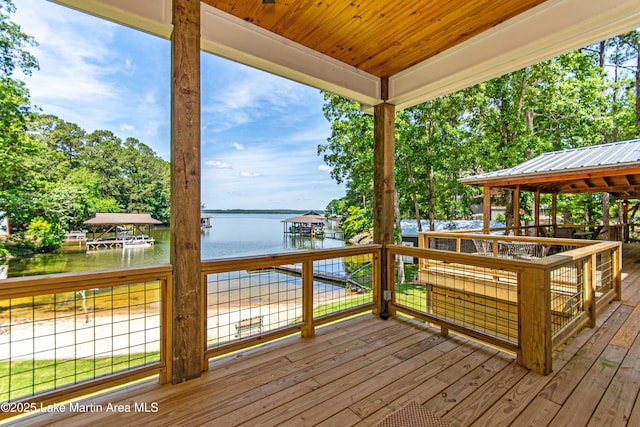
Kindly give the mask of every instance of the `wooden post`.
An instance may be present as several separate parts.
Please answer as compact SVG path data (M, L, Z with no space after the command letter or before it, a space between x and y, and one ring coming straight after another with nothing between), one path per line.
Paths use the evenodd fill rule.
M525 367L541 374L546 375L552 371L551 309L550 304L550 272L542 268L534 268L528 267L518 274L518 308L520 328L519 333L520 350L518 354L518 362ZM526 284L522 279L526 277Z
M483 194L483 234L490 234L491 210L491 187L486 184L483 188L484 193Z
M521 186L517 185L513 193L513 207L514 213L513 211L515 230L515 235L519 236L521 234L520 223L520 187Z
M583 278L584 282L583 286L584 300L584 308L589 318L588 327L592 328L596 326L596 295L595 291L596 277L597 272L595 268L597 261L596 254L592 254L589 258L585 259L581 264Z
M385 245L394 243L394 203L395 197L394 174L395 126L395 108L393 104L384 103L374 106L374 209L373 213L374 219L374 243L383 245L381 256L380 287L379 310L383 310L384 289L389 289L387 282L394 276L393 272L388 271L394 264L388 260Z
M557 225L557 193L554 192L552 195L552 202L551 217L552 231L554 238L555 236Z
M540 215L540 192L538 189L534 194L534 220L535 232L534 236L539 237Z
M200 188L201 184L200 157L200 0L173 0L173 22L174 28L171 42L172 64L171 176L171 241L170 260L173 267L173 338L172 383L178 383L200 376L203 363L204 341L204 295L200 272Z
M630 230L628 216L628 200L625 199L622 203L623 212L623 216L622 235L621 241L625 243L629 243Z
M313 260L307 260L303 262L302 269L303 302L303 309L302 316L304 325L301 331L302 336L306 338L313 337L315 333L313 321L313 309L314 305L313 296L313 285L314 279Z
M615 301L622 301L622 243L619 243L619 246L615 249L611 251L612 262L612 273L614 282L613 286L615 290L616 294Z

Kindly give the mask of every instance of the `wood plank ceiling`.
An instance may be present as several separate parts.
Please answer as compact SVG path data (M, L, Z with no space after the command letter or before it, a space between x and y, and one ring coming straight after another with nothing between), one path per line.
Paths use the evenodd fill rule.
M488 29L541 3L546 0L425 0L403 1L365 0L275 0L275 4L263 4L262 0L202 0L207 4L333 58L379 77L390 77L404 70L479 34Z

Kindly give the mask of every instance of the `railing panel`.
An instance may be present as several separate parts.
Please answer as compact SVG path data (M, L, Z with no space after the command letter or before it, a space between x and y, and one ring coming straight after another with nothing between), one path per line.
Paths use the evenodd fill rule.
M206 310L206 357L217 355L290 333L301 331L304 336L312 336L315 326L357 312L373 308L375 273L380 251L380 245L363 246L254 257L247 259L232 259L203 262L202 273L207 295Z
M476 332L518 345L518 294L517 289L518 277L517 272L494 267L457 262L448 262L422 256L419 259L419 268L412 280L395 284L395 305L399 310L406 308L423 312L435 321L442 320L449 325L456 325L469 332Z
M302 322L302 280L300 274L302 267L301 263L280 265L253 270L241 270L207 275L207 348L217 347L242 338L262 335L263 333Z
M314 280L314 320L330 315L373 303L373 254L364 254L346 257L317 260L313 262L314 276L317 280ZM333 286L326 286L326 283L333 283Z
M585 311L585 273L583 260L576 260L560 266L550 269L551 317L551 332L552 336L556 334L581 314Z
M171 270L169 266L162 272L145 273L145 269L131 269L131 282L127 283L127 272L111 273L78 273L37 278L7 280L0 296L0 335L0 401L24 400L31 397L37 401L40 395L53 396L60 389L67 396L81 394L80 390L97 380L106 385L125 381L129 377L165 372L165 338L163 334L169 276ZM46 291L55 288L57 292Z
M609 250L607 251L601 252L596 255L596 271L595 282L596 298L598 298L607 291L614 289L615 280L614 273L614 261L613 250Z

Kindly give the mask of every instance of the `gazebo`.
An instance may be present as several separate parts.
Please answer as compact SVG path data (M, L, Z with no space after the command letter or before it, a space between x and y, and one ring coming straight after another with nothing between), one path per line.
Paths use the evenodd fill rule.
M640 199L640 139L631 140L545 153L511 168L479 174L461 179L462 184L484 187L483 216L483 230L488 231L490 227L491 208L490 199L491 189L498 188L514 191L514 223L519 226L519 192L524 191L535 193L534 224L537 228L540 224L540 195L544 193L553 195L551 211L552 227L556 230L556 202L558 194L593 193L608 193L616 199L623 200L624 222L628 222L628 200Z

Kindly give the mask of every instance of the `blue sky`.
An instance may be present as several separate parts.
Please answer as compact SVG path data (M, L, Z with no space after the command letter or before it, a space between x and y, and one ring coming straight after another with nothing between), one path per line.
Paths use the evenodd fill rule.
M318 144L326 143L331 128L322 114L322 95L318 90L208 54L202 54L202 202L208 209L268 209L279 208L302 209L323 209L332 199L344 196L344 187L330 179L328 168L316 153ZM88 132L100 129L111 130L122 139L133 137L148 145L163 159L170 159L170 42L42 0L14 0L17 10L11 19L40 44L32 50L41 66L32 76L16 76L27 83L33 105L48 113L77 124Z

